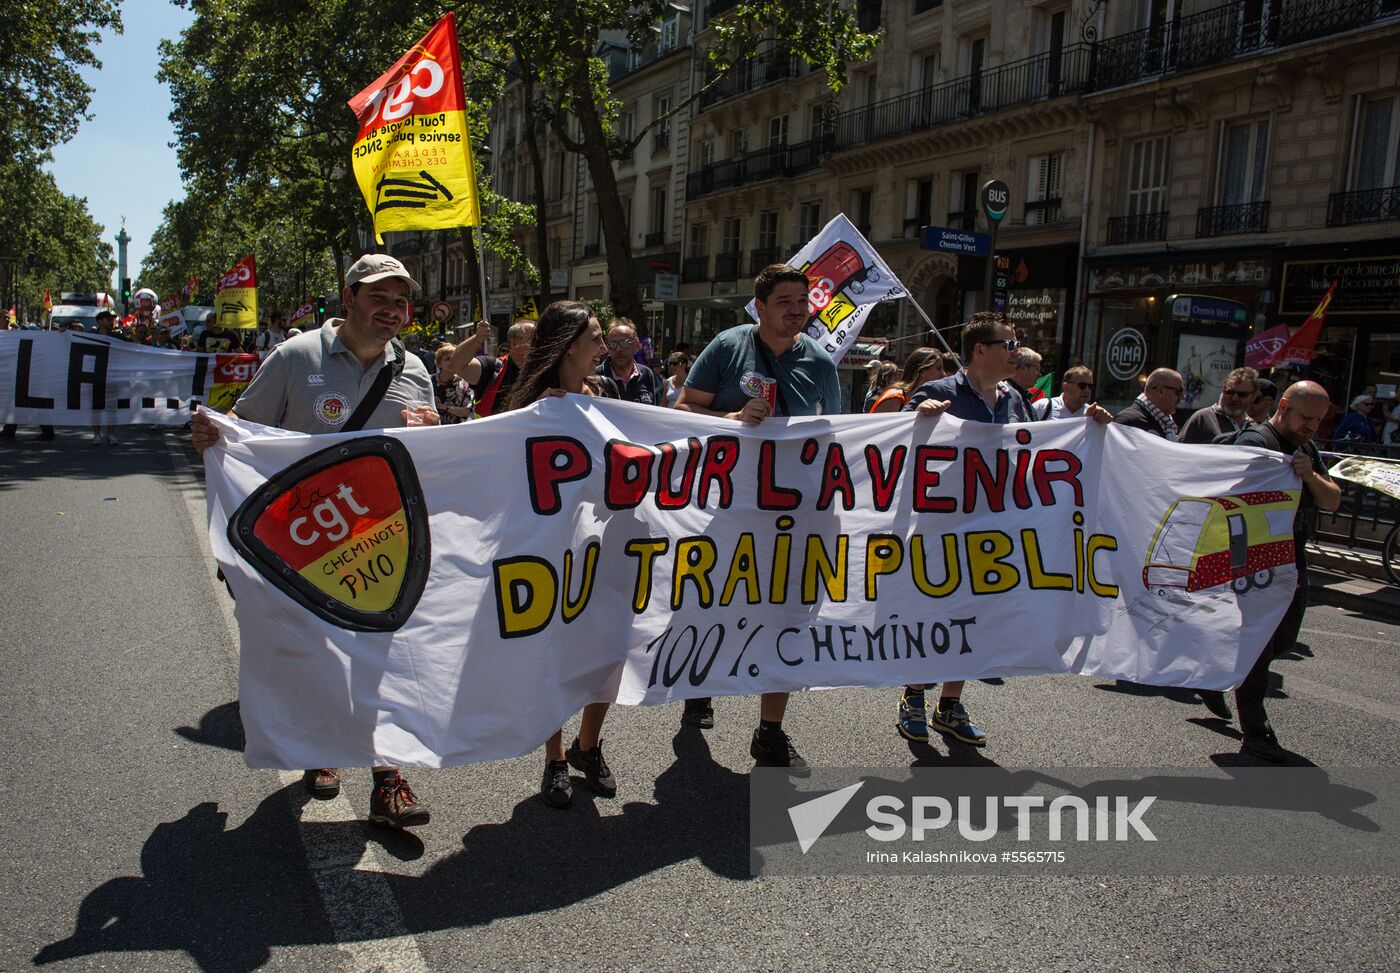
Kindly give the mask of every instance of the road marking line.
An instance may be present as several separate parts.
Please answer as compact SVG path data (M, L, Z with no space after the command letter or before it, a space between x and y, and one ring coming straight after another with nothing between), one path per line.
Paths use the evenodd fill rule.
M1341 706L1394 722L1400 723L1400 707L1364 696L1304 677L1294 675L1290 670L1283 670L1283 688L1285 692L1300 690L1308 695L1320 698Z
M297 818L304 827L298 828L310 873L316 882L325 913L333 929L337 948L348 956L353 971L403 971L407 973L430 973L415 937L408 933L400 908L388 884L385 869L373 843L363 839L354 829L315 826L360 822L345 795L329 801L308 800ZM182 499L193 524L208 575L234 650L232 662L237 666L238 629L229 600L218 592L217 565L208 541L207 510L192 496L196 491L182 490ZM199 476L182 447L171 435L162 434L174 472L197 485ZM302 783L301 771L276 771L283 788Z
M1396 640L1344 633L1335 631L1304 627L1299 630L1306 634L1320 635L1337 638L1344 641L1359 641L1394 647L1396 644Z

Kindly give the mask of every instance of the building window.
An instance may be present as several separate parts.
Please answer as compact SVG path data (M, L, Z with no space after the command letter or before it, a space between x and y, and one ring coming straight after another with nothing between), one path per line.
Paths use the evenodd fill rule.
M662 20L658 40L658 54L663 55L675 49L678 45L679 27L679 14L673 14Z
M1267 119L1235 123L1223 123L1218 170L1216 200L1218 206L1229 206L1262 202L1267 194L1267 153L1270 123Z
M799 247L806 244L810 240L815 237L821 228L821 206L819 202L807 202L799 204L798 212L798 243Z
M902 228L903 236L917 238L923 227L932 224L932 205L933 183L932 178L912 179L907 182L906 216Z
M1169 136L1157 136L1136 141L1129 147L1126 186L1125 215L1134 217L1167 211L1168 169L1171 142Z
M566 183L566 155L562 152L557 156L556 163L556 191L553 200L558 201L563 199L565 195Z
M759 214L757 247L761 250L776 250L778 246L778 211L766 211Z
M689 239L687 251L688 255L694 257L708 257L709 223L692 223L689 227Z
M656 239L657 243L663 242L666 225L666 214L667 192L666 187L654 187L651 192L650 233Z
M808 138L813 139L820 138L825 129L827 109L825 103L818 103L811 106L809 110L809 119Z
M713 164L715 153L715 143L713 139L705 139L700 141L699 146L699 163L701 167L707 167Z
M730 217L723 220L721 238L721 253L728 254L736 254L740 251L741 221L740 217Z
M854 190L852 202L852 209L856 216L856 225L858 230L869 239L872 230L873 190L869 188Z
M948 218L949 227L969 231L975 229L978 215L979 173L974 171L952 172L949 179L950 192Z
M943 5L943 0L913 0L913 12L915 16L939 8Z
M671 125L671 120L667 116L671 109L671 98L667 96L658 96L654 102L654 117L656 124L653 130L653 150L665 149L668 145Z
M774 148L786 145L788 140L789 115L785 114L770 119L768 129L768 147Z
M748 152L748 132L747 128L740 128L730 132L730 155L732 159L740 159Z
M1400 99L1394 95L1366 100L1359 108L1349 182L1349 187L1355 192L1396 186L1400 181L1397 177L1397 137L1400 133L1400 121L1397 117Z
M1062 191L1061 184L1062 154L1056 153L1031 157L1028 161L1028 177L1025 213L1027 225L1039 225L1058 221L1061 213Z

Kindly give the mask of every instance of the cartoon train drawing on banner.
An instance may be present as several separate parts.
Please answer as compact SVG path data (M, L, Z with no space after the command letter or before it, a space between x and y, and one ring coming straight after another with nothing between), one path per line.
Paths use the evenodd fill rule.
M1295 563L1292 528L1300 490L1251 492L1218 496L1180 497L1169 506L1156 527L1141 574L1144 592L1118 609L1149 623L1148 631L1166 630L1175 617L1188 613L1213 613L1252 591L1270 587L1279 569Z
M1254 589L1266 588L1273 580L1276 567L1294 563L1293 522L1300 495L1299 490L1250 492L1226 496L1178 498L1167 510L1156 529L1142 573L1144 588L1165 595L1167 589L1181 589L1190 594L1227 584L1240 596Z
M843 323L856 312L857 306L849 295L859 296L863 293L867 282L874 284L882 279L876 267L867 267L858 251L845 241L838 241L807 265L800 267L809 280L809 316L808 333L815 338L823 337L815 321L819 320L828 334L835 334Z

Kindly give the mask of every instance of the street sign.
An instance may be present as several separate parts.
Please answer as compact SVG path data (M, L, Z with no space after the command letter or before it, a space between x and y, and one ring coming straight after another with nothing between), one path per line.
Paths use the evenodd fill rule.
M1129 381L1139 376L1145 368L1147 353L1147 343L1142 333L1132 327L1125 327L1114 333L1109 339L1105 352L1105 358L1109 373L1116 379L1123 381Z
M677 300L680 279L679 274L665 273L656 273L654 283L654 299L661 301Z
M1009 257L1002 255L996 255L993 259L994 268L993 273L992 304L991 309L999 313L1006 313L1008 305L1010 268L1010 262Z
M987 257L991 251L991 243L989 235L977 232L934 226L923 227L922 248L963 255Z
M570 271L567 269L552 269L550 275L550 283L551 289L567 289L570 284Z
M451 321L454 315L454 309L452 305L445 301L439 301L433 304L431 311L432 317L440 324L445 325Z
M983 210L989 221L994 225L1000 222L1005 216L1009 208L1010 197L1009 188L1006 183L999 180L990 180L983 185L981 192L981 201Z
M1242 302L1208 296L1183 294L1175 294L1168 297L1170 304L1172 318L1224 324L1244 324L1247 319L1246 309Z
M488 313L493 315L498 314L508 314L512 313L514 306L512 298L508 295L502 296L491 296L488 300Z

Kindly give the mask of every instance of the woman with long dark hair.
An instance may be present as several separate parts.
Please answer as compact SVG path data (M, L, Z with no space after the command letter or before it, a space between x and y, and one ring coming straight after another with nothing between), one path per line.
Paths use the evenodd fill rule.
M619 398L615 383L593 371L608 353L599 322L587 305L576 301L559 301L547 307L538 320L530 353L507 399L505 410L519 409L547 397L571 393ZM599 735L610 704L598 702L585 705L577 738L565 752L561 728L546 741L546 765L541 786L541 796L545 802L560 809L570 806L572 799L571 766L583 773L590 787L604 798L616 794L615 779L602 754Z
M907 358L900 379L890 384L879 396L868 411L872 414L900 411L914 390L928 382L943 378L947 373L947 359L952 357L930 347L920 347L911 352Z

